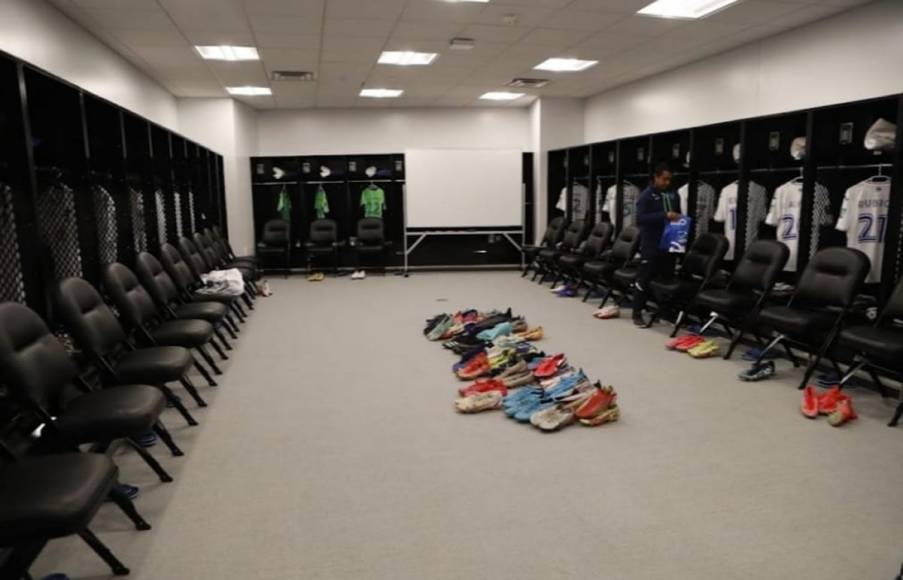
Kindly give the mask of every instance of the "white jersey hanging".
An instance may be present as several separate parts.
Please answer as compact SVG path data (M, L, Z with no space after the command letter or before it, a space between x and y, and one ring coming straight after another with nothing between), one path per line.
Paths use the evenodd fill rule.
M586 219L589 208L589 191L587 187L579 183L574 183L572 190L572 195L571 210L572 220L582 220Z
M786 245L790 252L784 271L796 271L798 262L799 244L803 190L803 185L802 181L795 179L782 185L776 189L765 223L777 228L776 239ZM819 227L832 223L828 190L820 184L816 184L813 217L812 242L810 248L817 249L819 241Z
M714 217L715 221L724 223L724 231L729 243L729 249L724 259L731 260L735 258L735 252L737 227L738 189L738 182L733 182L722 189ZM758 226L766 218L766 211L765 188L751 180L748 184L747 213L745 243L746 248L758 238Z
M623 220L623 227L630 227L635 225L636 221L636 203L640 192L638 188L632 184L624 182L623 187L623 204L622 208ZM619 224L618 216L616 214L616 208L617 186L615 185L608 188L604 204L602 210L608 213L612 220L613 225L617 228Z
M866 180L851 187L845 193L836 229L847 233L847 247L862 251L870 259L871 267L866 282L877 283L881 281L885 238L888 216L888 209L891 186L891 179L879 181Z
M693 216L695 221L695 234L697 237L707 232L709 228L709 223L713 218L715 211L715 191L712 186L702 181L698 181L697 185L696 206L695 216ZM689 208L689 184L686 184L678 190L681 206L681 213L688 216Z

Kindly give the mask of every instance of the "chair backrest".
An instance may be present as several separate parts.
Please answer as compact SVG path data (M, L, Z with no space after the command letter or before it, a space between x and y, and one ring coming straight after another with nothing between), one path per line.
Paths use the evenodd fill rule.
M200 279L201 275L207 272L211 269L203 255L191 240L184 236L179 239L179 248L193 274L196 278Z
M221 264L227 262L229 258L228 250L222 240L215 238L210 228L204 228L202 235L206 245L212 249L218 263Z
M20 303L9 302L0 304L0 380L18 397L33 401L49 412L55 412L63 389L77 374L76 366L57 338L53 336L41 318L33 311Z
M758 240L751 244L736 266L729 283L730 289L745 291L758 291L766 293L770 292L789 258L789 250L786 245L775 240Z
M329 245L335 243L338 238L338 229L335 220L323 218L315 220L311 223L309 233L309 241L314 244L319 245Z
M887 322L891 322L895 320L903 320L903 279L901 279L896 286L882 311L878 321L879 323Z
M358 240L364 243L373 245L382 244L385 240L383 219L375 218L369 218L363 218L358 221L357 228L357 236Z
M178 287L170 275L166 271L161 263L151 254L147 252L140 252L136 259L136 274L143 285L157 304L162 307L170 304L178 298Z
M562 248L567 249L576 249L583 241L585 239L588 232L588 222L581 220L575 220L568 226L562 239L561 244Z
M620 262L625 262L631 260L638 251L640 242L640 233L638 228L631 226L623 229L614 243L612 249L612 258Z
M104 266L102 274L103 284L107 294L115 305L121 317L132 327L144 326L158 317L159 313L150 294L142 285L134 272L121 263L114 263Z
M558 216L551 220L548 225L541 245L549 247L554 247L561 241L565 231L566 222L564 217Z
M868 257L860 251L843 247L833 247L820 250L807 265L800 278L793 300L808 306L846 308L850 306L869 272L870 264Z
M179 250L169 243L161 244L161 261L167 272L180 290L185 290L191 287L198 279L189 265L184 259Z
M700 235L690 248L682 263L681 274L708 279L714 274L727 252L729 243L725 236L715 233L705 233Z
M290 244L290 223L281 219L275 219L269 221L264 224L261 240L264 244L275 246L286 245Z
M215 225L211 228L213 239L218 240L223 240L223 237L220 229L219 226Z
M208 268L213 269L217 268L221 262L218 254L213 247L212 242L199 232L197 232L192 236L195 247L199 250Z
M589 235L583 248L584 255L589 256L598 256L607 249L611 242L613 231L613 227L611 223L605 222L599 222L594 226Z
M57 284L55 295L55 302L58 314L62 322L70 332L78 346L85 351L103 356L109 354L126 338L126 334L118 320L109 307L103 300L99 292L88 282L80 278L66 278Z

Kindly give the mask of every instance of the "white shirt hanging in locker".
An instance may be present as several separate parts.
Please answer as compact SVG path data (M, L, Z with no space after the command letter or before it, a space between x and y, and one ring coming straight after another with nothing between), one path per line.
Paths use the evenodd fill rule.
M566 212L567 206L567 187L565 186L561 191L557 202L555 208L563 212Z
M695 222L695 233L697 237L708 232L709 224L715 213L715 191L712 186L702 181L698 181L697 185L696 208L695 216L692 216ZM681 206L681 213L688 216L689 192L689 184L686 184L678 190Z
M877 283L881 281L885 238L888 215L889 198L891 189L891 179L884 181L876 181L866 180L851 187L845 193L836 229L847 233L847 247L862 251L870 259L871 267L866 282Z
M796 271L798 262L799 242L803 188L802 181L795 179L778 187L775 192L765 223L777 228L776 239L786 245L790 252L789 258L784 271ZM830 213L830 204L828 190L820 184L816 184L813 211L813 226L810 250L818 249L820 227L831 223L833 219Z
M630 227L635 225L636 219L636 204L640 191L635 185L625 182L623 185L623 206L622 208L624 227ZM617 228L619 220L616 214L616 208L617 186L614 185L608 188L603 206L602 211L607 212L611 217L613 225Z
M737 230L738 182L734 181L722 189L717 208L713 219L724 224L725 235L729 242L729 249L724 259L731 260L735 258L736 234ZM767 213L765 196L766 192L765 188L755 182L749 181L748 187L746 234L746 248L758 238L758 226L765 218Z
M589 206L589 191L587 187L579 183L574 183L572 190L572 201L571 205L572 209L572 220L582 220L586 219Z

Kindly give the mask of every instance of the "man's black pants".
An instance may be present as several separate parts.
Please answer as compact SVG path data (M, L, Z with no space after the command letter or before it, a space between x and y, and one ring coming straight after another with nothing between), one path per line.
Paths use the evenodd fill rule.
M635 318L639 316L646 305L649 295L651 282L656 279L667 279L673 275L675 264L675 254L660 251L656 249L654 252L644 252L638 269L634 292L633 314Z

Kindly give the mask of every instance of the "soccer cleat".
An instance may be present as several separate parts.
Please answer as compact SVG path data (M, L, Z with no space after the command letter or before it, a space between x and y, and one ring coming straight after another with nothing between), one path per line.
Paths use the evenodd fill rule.
M743 354L741 358L747 361L754 362L759 359L762 354L762 349L757 348L748 350ZM764 359L773 359L777 357L777 353L773 350L765 354Z
M849 398L841 390L840 385L835 385L829 391L817 395L818 407L818 413L822 415L829 415L835 411L839 402L843 399Z
M493 328L481 331L476 335L477 339L488 342L490 342L500 337L512 334L513 330L513 324L510 322L503 322L494 326Z
M536 327L517 334L516 336L522 340L527 341L536 341L541 340L544 336L544 330L542 326Z
M578 419L589 419L608 409L616 401L617 395L612 386L605 386L597 385L594 392L576 409L575 414Z
M501 381L493 379L480 379L470 385L459 389L459 395L465 397L476 394L493 391L497 391L503 396L507 395L507 389L504 383Z
M550 289L550 292L556 294L567 288L569 286L566 284L562 284L560 285Z
M844 395L839 399L836 405L836 409L828 416L828 422L835 427L839 427L848 422L857 419L858 416L853 409L852 399Z
M547 378L551 377L558 372L559 368L567 363L565 355L562 353L542 360L534 371L534 375L538 378Z
M699 343L700 336L696 335L684 335L670 340L666 343L665 348L669 350L677 350L679 346L680 346L688 342L692 342L694 346Z
M517 388L533 384L537 381L536 380L528 369L527 370L521 373L509 375L499 380L509 389Z
M769 361L758 365L754 365L738 374L738 378L744 381L752 382L764 380L770 378L775 375L776 371L775 365L773 361Z
M500 409L503 397L498 391L491 391L460 398L455 401L455 407L458 412L466 414L471 414L489 410Z
M704 342L706 341L702 336L698 335L688 335L685 340L675 345L674 350L681 352L686 352Z
M608 305L593 312L593 316L598 319L603 319L601 320L609 319L620 318L620 308L615 305Z
M577 294L575 289L569 286L556 293L557 296L567 298L575 297Z
M698 359L714 357L720 355L720 347L715 341L707 340L691 348L687 351L690 356Z
M818 397L814 386L808 385L803 389L803 398L801 404L801 413L808 418L816 418L818 415Z
M580 423L585 426L593 427L603 425L603 424L617 421L620 417L620 408L616 405L612 405L611 407L598 415L589 419L580 419Z

